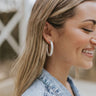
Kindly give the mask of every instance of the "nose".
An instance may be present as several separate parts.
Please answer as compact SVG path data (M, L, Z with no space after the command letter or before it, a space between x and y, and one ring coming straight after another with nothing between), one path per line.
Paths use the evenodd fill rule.
M94 37L90 39L90 43L96 48L96 37Z
M94 31L91 35L90 42L94 47L95 49L96 47L96 31Z

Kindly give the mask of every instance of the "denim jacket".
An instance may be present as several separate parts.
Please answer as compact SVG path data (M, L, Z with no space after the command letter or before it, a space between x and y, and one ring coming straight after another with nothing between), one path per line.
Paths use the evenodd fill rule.
M36 80L35 81L22 95L23 96L71 96L70 92L65 88L63 84L62 84L55 78L49 73L44 69L40 77ZM69 78L67 79L72 89L74 94L76 95L74 96L80 96L78 91L73 82L71 77L67 77Z

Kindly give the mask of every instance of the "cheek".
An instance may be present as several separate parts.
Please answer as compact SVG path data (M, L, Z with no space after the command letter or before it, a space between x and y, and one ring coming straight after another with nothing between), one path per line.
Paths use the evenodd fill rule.
M81 47L82 45L82 47L88 45L90 36L87 34L82 32L78 32L78 30L76 34L74 34L73 39L74 40L72 40L75 46L77 47Z

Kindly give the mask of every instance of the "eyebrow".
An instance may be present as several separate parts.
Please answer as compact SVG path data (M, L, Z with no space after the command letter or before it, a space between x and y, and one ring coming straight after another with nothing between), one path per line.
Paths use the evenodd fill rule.
M84 22L88 22L89 21L93 22L94 26L96 24L96 20L91 19L88 19L83 21Z

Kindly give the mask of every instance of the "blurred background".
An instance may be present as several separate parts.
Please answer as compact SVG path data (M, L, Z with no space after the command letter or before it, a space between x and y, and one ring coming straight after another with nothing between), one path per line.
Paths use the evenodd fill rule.
M33 5L35 1L36 0L0 0L0 96L13 96L14 86L14 78L15 76L11 74L10 76L10 71L12 67L12 64L15 64L14 61L22 51L22 49L24 46L24 44L26 36L28 20L29 19L31 10ZM79 79L80 80L75 80L75 75L78 77L75 73L74 68L71 70L70 75L73 77L76 84L76 85L80 91L80 92L82 95L83 96L96 96L96 63L95 63L96 61L94 57L94 65L92 69L88 70L78 69L77 72L78 70L77 74L79 73Z

